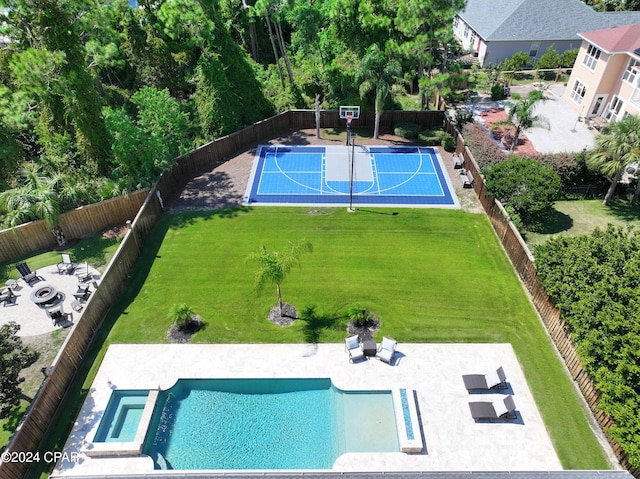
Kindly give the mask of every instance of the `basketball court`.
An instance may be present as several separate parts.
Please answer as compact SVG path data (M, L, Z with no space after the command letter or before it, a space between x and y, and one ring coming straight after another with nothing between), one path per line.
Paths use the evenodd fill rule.
M389 147L357 145L337 146L285 146L263 145L258 148L243 201L244 205L334 205L432 207L459 208L459 204L437 149L428 147Z

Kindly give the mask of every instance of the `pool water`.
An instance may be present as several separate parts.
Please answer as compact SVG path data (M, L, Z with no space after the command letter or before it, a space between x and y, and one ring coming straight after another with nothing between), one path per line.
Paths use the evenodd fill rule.
M158 397L143 451L154 459L156 469L203 469L216 470L239 469L330 469L337 458L346 452L398 452L399 448L392 399L389 391L348 393L339 390L332 385L330 379L212 379L208 380L181 380L171 389L161 392Z
M96 442L129 442L134 440L147 399L149 392L148 390L117 390L113 391L93 441Z

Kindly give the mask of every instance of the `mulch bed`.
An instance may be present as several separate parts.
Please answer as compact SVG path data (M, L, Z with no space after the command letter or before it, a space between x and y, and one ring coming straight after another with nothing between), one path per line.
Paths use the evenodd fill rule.
M486 127L491 131L491 126L496 122L505 120L508 117L506 111L502 108L493 107L485 110L480 113ZM525 135L521 134L514 153L527 156L535 156L539 154L529 139ZM498 127L493 130L493 137L508 151L510 150L512 143L512 134L508 127Z

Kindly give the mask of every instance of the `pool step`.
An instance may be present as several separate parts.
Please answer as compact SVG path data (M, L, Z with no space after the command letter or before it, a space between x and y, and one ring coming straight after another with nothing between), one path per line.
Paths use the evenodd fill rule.
M416 407L414 390L405 388L395 388L391 391L394 405L400 450L405 453L417 453L422 451L423 447L422 433Z

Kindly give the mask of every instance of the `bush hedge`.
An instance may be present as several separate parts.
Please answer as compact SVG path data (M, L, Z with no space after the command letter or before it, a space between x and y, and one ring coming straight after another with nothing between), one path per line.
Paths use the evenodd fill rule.
M545 289L553 299L567 323L567 328L573 339L585 369L595 381L595 386L601 393L598 407L616 422L607 432L614 438L628 455L629 463L634 467L640 467L640 340L640 235L632 229L616 228L610 224L605 231L597 229L591 235L553 238L535 248L537 272Z
M394 135L407 139L414 139L418 138L419 132L420 134L421 129L420 125L413 123L397 123L394 129Z
M437 146L442 144L443 139L445 132L440 129L435 130L425 130L419 133L418 136L419 144L427 146Z

